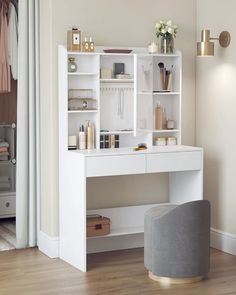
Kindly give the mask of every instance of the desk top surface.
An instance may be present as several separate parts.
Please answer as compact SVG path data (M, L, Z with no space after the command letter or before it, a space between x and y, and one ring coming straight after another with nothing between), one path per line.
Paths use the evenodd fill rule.
M199 147L186 146L182 145L177 145L175 146L156 146L148 147L148 149L139 151L134 151L134 148L125 148L111 149L107 149L81 150L77 150L71 151L69 152L77 153L86 157L108 156L129 155L151 154L162 153L184 152L204 151L203 150L203 149Z

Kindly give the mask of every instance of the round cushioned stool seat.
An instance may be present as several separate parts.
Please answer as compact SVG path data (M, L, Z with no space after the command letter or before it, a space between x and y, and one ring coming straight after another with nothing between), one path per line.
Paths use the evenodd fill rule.
M145 266L149 271L150 277L157 280L161 278L161 281L173 278L172 282L177 283L184 283L196 281L206 276L209 270L210 229L210 205L208 201L202 200L187 203L180 205L160 205L149 210L145 213L144 230L144 260Z

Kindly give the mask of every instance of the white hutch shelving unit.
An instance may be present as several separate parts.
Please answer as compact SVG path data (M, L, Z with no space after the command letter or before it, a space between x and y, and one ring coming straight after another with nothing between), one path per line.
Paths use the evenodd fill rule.
M169 198L171 203L181 203L202 198L202 186L203 152L201 148L181 146L181 131L182 59L180 51L170 55L156 54L148 54L144 48L130 48L134 51L129 54L114 54L104 53L102 47L98 48L96 53L68 52L64 46L59 46L58 56L59 64L59 180L60 206L60 257L82 271L86 271L86 253L137 247L143 246L144 213L150 208L159 204L150 204L117 208L101 208L97 210L87 210L86 198L87 182L87 177L99 177L121 175L169 172ZM84 150L68 151L68 135L78 135L79 127L88 120L92 121L95 125L96 146L94 150ZM111 232L109 236L86 238L86 215L95 213L111 218ZM68 89L90 89L92 93L93 108L89 110L68 110ZM175 130L155 130L155 108L158 102L165 108L167 118L175 120ZM113 69L113 63L125 63L125 73L130 74L130 79L100 79L100 69L104 67ZM167 69L173 68L173 86L171 92L160 92L159 64L161 61ZM120 147L115 149L100 149L100 134L118 134L120 139ZM154 147L154 140L156 136L165 137L177 137L177 146ZM68 73L67 68L68 57L75 57L78 68L77 73ZM139 143L147 143L148 150L135 152L133 148Z
M62 46L59 48L60 72L59 82L63 84L66 98L69 89L91 89L95 103L97 109L87 110L69 110L68 105L68 101L64 99L64 112L67 111L68 121L66 128L68 135L77 135L80 126L85 124L88 119L95 124L96 132L96 148L99 148L100 134L119 134L120 138L120 147L132 147L141 142L145 142L149 146L153 146L153 141L156 136L176 136L178 144L181 144L181 93L182 59L180 51L173 55L153 54L152 55L145 53L145 48L133 48L134 53L126 54L112 54L102 52L103 48L98 48L99 52L93 53L73 52L69 52ZM157 92L160 88L159 81L159 70L158 63L163 62L168 70L173 64L173 91L169 92ZM131 75L131 79L100 79L100 68L104 67L113 69L113 63L125 63L125 72ZM175 130L155 130L155 108L158 102L166 109L166 117L175 121ZM75 73L67 73L67 61L68 57L74 57L78 66L78 71ZM119 114L119 100L122 105L122 114Z

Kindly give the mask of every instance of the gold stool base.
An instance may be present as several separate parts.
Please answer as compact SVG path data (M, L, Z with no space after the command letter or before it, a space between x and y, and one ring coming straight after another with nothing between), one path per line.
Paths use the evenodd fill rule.
M198 282L202 280L203 280L203 276L190 277L182 278L175 278L161 277L154 275L150 270L149 273L149 278L160 283L167 284L186 284Z

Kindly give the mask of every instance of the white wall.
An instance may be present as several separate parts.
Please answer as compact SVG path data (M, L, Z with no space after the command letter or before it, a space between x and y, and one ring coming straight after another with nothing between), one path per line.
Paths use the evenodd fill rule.
M236 216L235 212L236 204L236 199L235 195L236 189L236 138L235 134L236 118L236 34L235 16L236 6L236 0L226 0L222 1L208 0L197 0L197 26L198 38L200 41L200 29L209 28L212 36L217 37L221 31L226 30L230 31L232 40L229 48L225 49L220 48L219 43L215 42L215 56L212 58L197 58L197 95L196 99L197 105L197 110L196 141L197 145L204 147L205 155L204 196L211 201L212 209L212 227L229 233L236 234Z
M41 132L42 140L42 196L41 205L42 209L41 228L46 234L54 236L58 235L58 133L57 110L57 44L66 44L66 31L73 25L79 25L85 36L92 36L96 45L115 46L146 46L150 41L155 40L154 29L155 22L161 19L171 19L179 24L180 28L175 46L183 52L183 95L182 120L183 144L194 144L195 136L195 26L196 20L195 15L196 9L195 4L196 0L177 0L173 1L153 0L69 0L40 0L41 38L41 94L42 128ZM163 200L167 198L168 191L167 186L167 178L163 175L158 177L152 177L151 181L145 177L140 177L135 180L131 176L126 179L125 186L122 192L120 186L122 179L112 179L113 183L125 199L135 202L131 193L133 180L137 182L136 191L140 204L146 197L141 200L142 191L138 188L149 187L148 195L151 200ZM100 198L104 193L104 179L98 182ZM89 190L90 199L97 197L98 191ZM114 192L106 190L105 197ZM91 202L91 207L99 205ZM105 202L101 198L101 204ZM91 180L97 183L98 180Z

